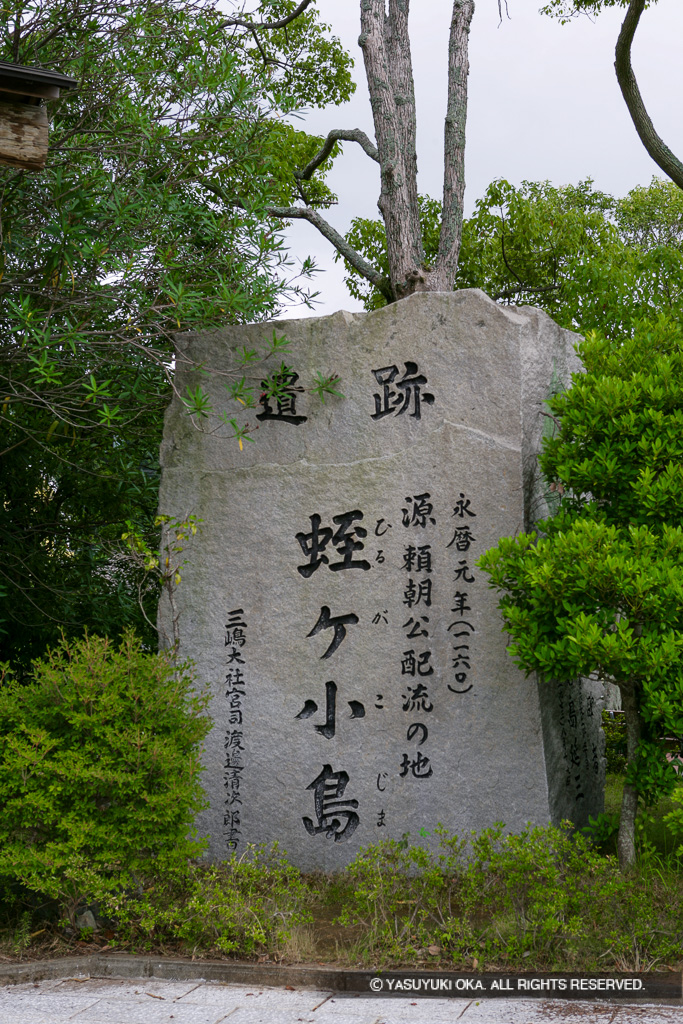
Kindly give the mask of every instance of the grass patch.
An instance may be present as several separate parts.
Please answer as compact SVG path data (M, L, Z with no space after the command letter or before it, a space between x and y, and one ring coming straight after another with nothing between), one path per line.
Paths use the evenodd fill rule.
M586 971L607 970L651 970L680 961L683 941L683 877L677 862L667 863L652 856L631 875L620 874L615 859L596 850L586 838L565 828L528 828L519 835L505 835L501 827L458 838L436 828L437 848L385 841L362 852L345 873L352 883L341 918L344 923L359 926L362 932L349 953L356 961L372 967L427 965L456 968Z
M84 904L74 923L58 904L15 886L4 891L0 929L0 956L7 960L37 958L107 949L209 958L235 958L381 967L587 971L680 969L683 944L683 870L665 820L673 801L663 799L642 821L640 862L632 874L620 874L614 857L567 827L528 828L518 835L506 835L502 826L456 837L438 826L431 835L379 843L364 849L344 873L301 875L276 847L252 849L219 865L194 864L163 878L140 879L135 891L119 892L104 905L90 905L97 928L93 930ZM607 789L607 811L619 805L620 780L611 776Z

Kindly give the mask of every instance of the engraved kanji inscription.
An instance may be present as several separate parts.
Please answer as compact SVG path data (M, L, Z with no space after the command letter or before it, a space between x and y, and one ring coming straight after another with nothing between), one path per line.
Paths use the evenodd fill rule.
M328 648L321 656L321 660L329 658L339 647L347 634L346 625L358 624L359 620L357 615L350 613L332 618L329 607L322 606L319 618L311 631L307 634L307 638L313 637L323 629L334 628L333 638Z
M284 368L273 375L272 381L276 386L275 395L270 392L270 382L266 380L261 381L261 387L265 389L260 396L259 402L264 410L255 417L261 421L273 421L284 422L297 426L307 421L307 416L296 415L296 399L297 393L303 393L304 389L296 384L300 376L288 368Z
M317 777L306 789L313 791L315 813L317 825L308 817L301 818L308 835L315 836L323 833L335 842L346 842L359 826L358 801L354 799L343 799L350 776L344 771L334 772L330 764L325 764Z
M370 417L376 421L390 415L402 416L412 405L411 417L420 420L422 413L422 404L430 405L434 404L434 395L422 390L427 384L427 377L418 372L418 365L410 360L404 363L406 373L398 380L399 369L395 364L371 371L382 390L374 395L375 412Z
M317 514L310 515L311 529L309 533L300 532L295 535L304 554L309 559L308 564L297 567L298 572L305 578L309 578L322 564L326 564L332 572L354 569L368 570L372 567L367 560L355 558L355 553L361 551L364 547L362 540L367 534L367 530L358 525L352 525L363 519L363 513L358 509L332 517L332 521L337 527L336 531L329 527L323 527L321 516ZM341 557L336 563L330 561L329 545L337 549L335 553Z

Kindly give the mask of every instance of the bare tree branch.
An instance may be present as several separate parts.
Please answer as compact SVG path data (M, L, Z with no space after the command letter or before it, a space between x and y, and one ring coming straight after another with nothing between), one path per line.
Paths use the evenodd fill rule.
M540 294L559 290L560 285L556 283L533 287L522 284L518 287L504 290L490 296L494 301L498 301L502 299L510 299L523 294Z
M646 0L631 0L617 41L615 53L615 71L626 104L637 132L645 148L654 161L679 188L683 189L683 164L666 145L657 133L645 107L631 64L631 50L632 42L642 14L646 5Z
M221 24L220 28L233 27L239 27L272 30L282 28L289 24L302 14L315 0L303 0L292 13L285 17L276 21L255 23L246 19L238 18L234 18L228 19Z
M331 242L344 259L381 292L389 302L394 300L388 281L348 243L344 237L315 210L309 207L271 207L265 208L268 214L279 219L305 219L315 226L319 232Z
M407 271L407 280L416 282L419 288L423 279L424 254L422 232L419 210L417 179L417 118L409 25L410 0L388 0L388 18L385 23L385 37L388 60L389 83L393 96L396 123L399 134L399 143L402 151L404 183L401 191L406 195L409 209L407 226L410 236L415 235L414 254L415 266Z
M327 158L330 154L336 141L350 141L357 142L371 159L379 163L379 157L378 150L366 134L361 129L353 129L349 130L337 129L329 133L320 151L301 172L295 172L295 177L300 180L309 180L314 172Z
M426 268L417 187L416 118L413 74L408 23L410 0L360 0L361 30L359 42L363 55L374 120L376 145L360 129L331 131L319 151L295 177L304 206L269 207L268 214L283 219L306 219L326 237L350 266L376 287L389 303L420 290L450 291L454 285L461 243L463 214L465 126L466 122L469 30L474 10L474 0L453 0L449 53L448 106L445 127L445 151L443 216L438 255L433 269ZM302 186L327 159L337 141L355 141L380 167L381 190L378 203L385 225L389 274L384 278L311 205ZM241 26L250 31L258 43L258 30L282 28L308 8L312 0L302 0L286 19L258 23L246 18L228 18L222 26ZM237 205L216 186L204 184L224 201ZM498 0L499 16L507 7L506 0Z

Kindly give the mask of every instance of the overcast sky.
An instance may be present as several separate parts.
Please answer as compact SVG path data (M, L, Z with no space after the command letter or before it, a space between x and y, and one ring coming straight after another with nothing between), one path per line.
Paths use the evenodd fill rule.
M647 184L658 170L643 149L623 103L613 70L614 48L624 10L609 10L593 21L584 16L565 26L537 12L543 0L508 0L509 18L498 19L497 0L478 0L470 38L470 66L466 161L466 216L492 179L502 176L517 185L524 180L548 180L559 186L592 177L598 189L620 196L636 185ZM412 0L411 27L418 121L418 186L421 192L441 199L443 141L450 0ZM659 133L674 152L683 153L681 98L683 94L683 3L679 0L662 0L644 14L633 46L633 64L644 98ZM356 94L347 105L309 112L301 126L322 136L333 128L361 128L375 138L361 55L357 42L359 31L359 0L317 0L320 12L355 60ZM379 169L359 148L348 142L327 181L339 196L339 205L329 211L329 220L344 234L354 216L378 217ZM306 222L297 222L288 233L294 256L313 255L324 272L316 278L321 300L313 313L299 307L287 316L323 315L341 309L360 309L344 287L342 263L334 264L332 246Z

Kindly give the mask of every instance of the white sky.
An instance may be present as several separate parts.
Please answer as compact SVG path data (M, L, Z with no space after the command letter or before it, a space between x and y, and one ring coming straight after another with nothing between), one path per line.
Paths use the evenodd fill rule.
M548 180L559 186L592 177L598 189L617 196L661 173L643 149L623 103L613 70L614 47L624 12L623 8L608 10L593 22L584 16L565 26L537 13L544 0L508 0L510 18L499 22L496 0L478 0L470 38L470 65L466 163L466 216L492 179L502 176L517 185L523 180ZM420 191L441 199L443 141L450 0L412 0L411 27L418 122L418 186ZM633 64L646 105L661 136L673 151L683 155L683 125L680 114L680 98L683 94L683 63L680 56L683 39L683 3L679 0L661 0L644 14L633 46ZM372 119L359 46L359 0L318 0L319 11L355 59L356 94L348 104L310 112L300 126L323 136L333 128L362 128L374 139ZM328 211L328 219L344 234L354 216L378 217L379 169L356 145L347 142L327 181L339 196L339 205ZM294 256L312 255L324 272L317 276L315 286L321 293L314 313L300 306L286 315L307 316L361 308L345 290L342 264L334 264L332 246L305 221L294 224L288 234Z

